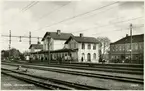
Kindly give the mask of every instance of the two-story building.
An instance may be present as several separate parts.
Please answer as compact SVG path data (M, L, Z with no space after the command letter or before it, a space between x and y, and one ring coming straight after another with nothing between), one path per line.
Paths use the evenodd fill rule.
M110 44L110 56L111 62L116 62L117 60L121 62L130 63L143 63L144 57L144 34L139 34L141 35L133 35L132 38L132 45L131 43L131 37L127 35L125 35L127 36L115 42ZM132 53L132 59L131 56L131 51ZM132 49L131 47L132 46ZM130 60L131 59L133 60Z
M50 50L55 50L62 49L64 46L65 41L71 36L74 36L70 33L61 33L60 29L59 31L58 29L57 32L46 32L46 33L42 39L43 43L43 50L45 51L49 49Z
M63 60L65 62L93 62L98 63L99 57L99 43L96 38L92 37L84 37L83 34L80 34L80 36L74 36L70 33L61 33L60 29L59 31L58 29L57 32L47 32L44 36L42 40L43 42L43 50L38 52L31 53L31 56L33 60L43 60L48 61L46 60L51 60L51 62Z
M70 49L77 49L76 53L77 51L78 62L93 62L98 63L99 57L99 43L96 38L92 37L84 37L83 34L80 34L80 36L71 36L65 43L65 48Z

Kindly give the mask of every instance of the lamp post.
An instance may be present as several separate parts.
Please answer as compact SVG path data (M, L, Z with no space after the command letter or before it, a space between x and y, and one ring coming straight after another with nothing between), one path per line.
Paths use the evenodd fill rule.
M130 24L130 60L132 64L132 24Z
M47 36L48 44L48 64L50 64L50 43L51 37L49 36Z

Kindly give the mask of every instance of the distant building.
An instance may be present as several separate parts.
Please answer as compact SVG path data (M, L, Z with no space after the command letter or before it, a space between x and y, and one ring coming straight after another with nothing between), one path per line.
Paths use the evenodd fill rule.
M130 41L131 37L127 35L125 35L127 36L115 42L110 44L110 57L111 61L109 62L118 62L133 63L143 63L144 57L144 34L139 34L141 35L133 35L132 38L132 50L130 50ZM129 59L131 58L130 54L131 52L129 51L132 51L132 61Z
M46 32L46 33L42 39L43 43L43 49L44 51L48 50L48 48L51 50L55 50L62 49L64 46L65 41L71 36L74 36L70 33L61 33L60 29L59 31L58 29L57 32Z
M92 37L84 37L83 34L80 34L80 36L71 36L65 43L65 48L70 49L77 49L75 54L77 54L76 56L78 57L78 61L81 62L94 62L98 63L99 57L99 43L96 38Z
M43 45L41 44L31 44L29 48L30 52L37 52L42 50L43 49Z

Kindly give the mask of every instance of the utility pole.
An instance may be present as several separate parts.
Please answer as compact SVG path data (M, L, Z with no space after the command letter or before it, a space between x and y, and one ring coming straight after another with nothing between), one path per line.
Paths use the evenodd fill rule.
M40 42L39 41L39 37L37 38L38 40L38 45Z
M29 45L31 45L31 32L29 32Z
M11 48L11 30L9 30L9 51Z
M47 38L48 42L48 64L50 64L50 44L51 40L49 35Z
M9 30L9 61L10 59L10 55L11 43L11 30Z
M130 60L132 64L132 24L130 24Z

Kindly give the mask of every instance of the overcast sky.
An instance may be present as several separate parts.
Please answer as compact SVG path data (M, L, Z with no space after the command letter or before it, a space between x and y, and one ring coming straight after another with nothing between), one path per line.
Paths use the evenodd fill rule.
M133 34L142 34L143 32L143 25L144 3L142 2L118 2L112 1L108 2L102 1L100 2L96 0L80 0L78 1L62 1L57 2L55 1L38 1L40 2L34 1L6 1L2 3L3 7L2 8L2 32L0 32L4 35L8 35L9 34L9 30L11 30L12 34L12 35L27 36L29 35L29 31L31 31L33 36L43 37L46 32L53 31L55 32L58 28L62 32L72 33L75 35L79 35L79 33L83 33L85 37L86 36L91 36L96 37L105 36L107 37L113 42L123 37L127 34L129 34L129 26L131 22L133 25ZM22 39L22 43L21 41L20 43L18 38L12 38L12 47L16 48L22 51L28 50L29 44L29 39ZM2 44L2 49L8 49L8 38L3 38L1 42ZM31 43L37 43L37 39L33 39ZM58 23L59 22L67 19L69 18L73 18L64 22ZM31 8L25 6L31 5L29 4L33 5ZM103 8L101 8L103 6L107 6ZM83 14L85 15L80 15Z

